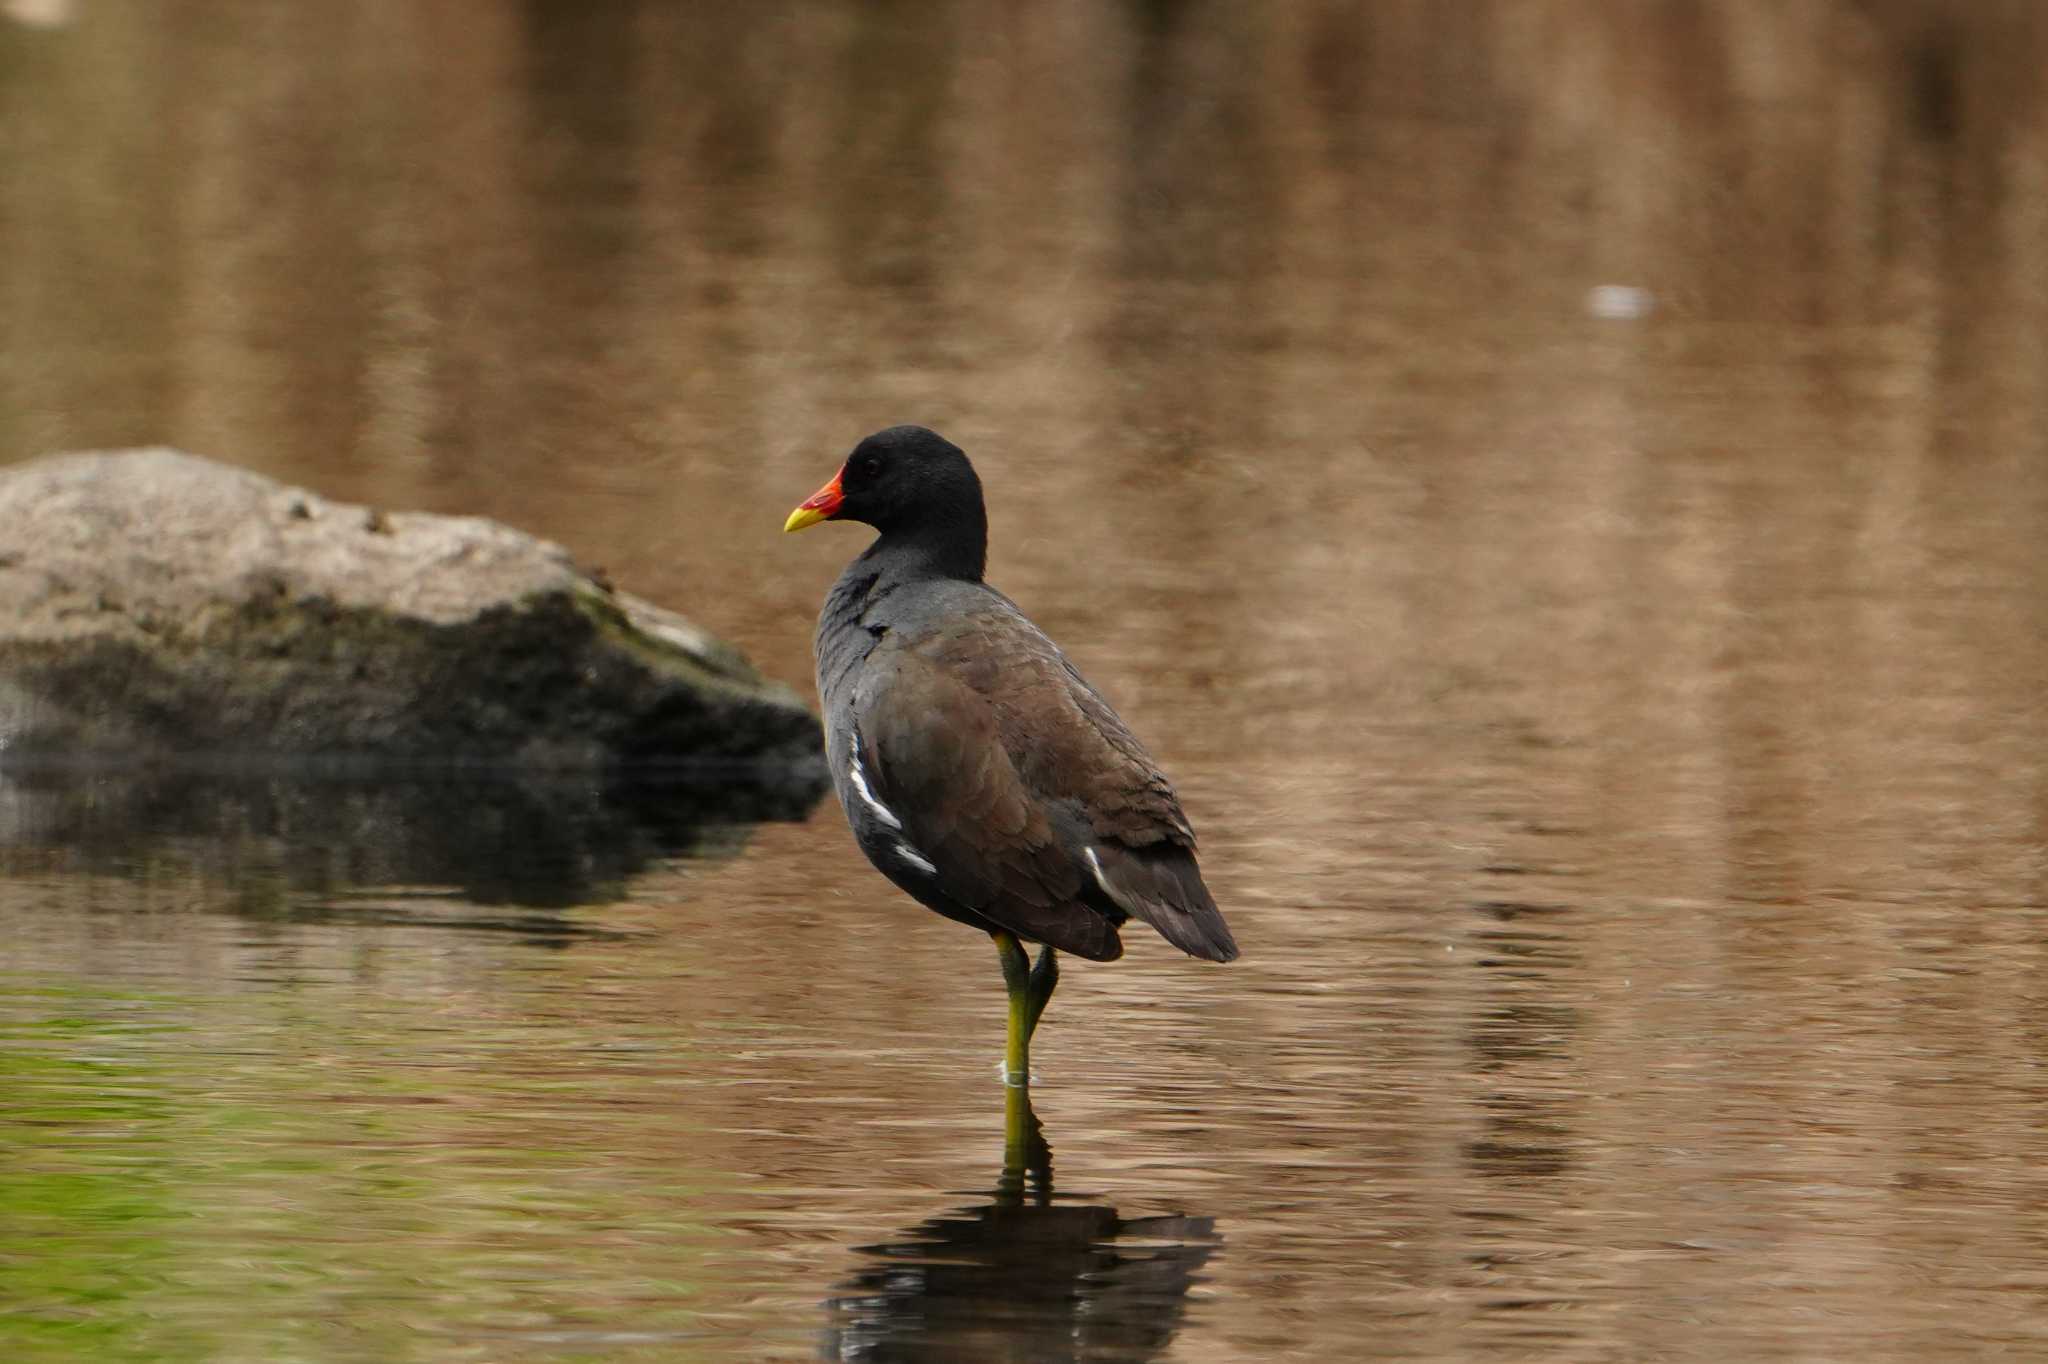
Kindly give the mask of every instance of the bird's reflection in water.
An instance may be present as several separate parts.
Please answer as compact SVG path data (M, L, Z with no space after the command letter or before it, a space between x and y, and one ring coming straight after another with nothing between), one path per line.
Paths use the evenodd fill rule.
M1113 1206L1060 1200L1054 1193L1050 1149L1031 1106L1027 1087L1006 1089L1006 1142L1002 1176L988 1201L926 1219L890 1243L859 1248L866 1262L829 1304L832 1316L823 1357L859 1361L1135 1361L1152 1359L1168 1345L1184 1318L1188 1291L1219 1243L1212 1218L1177 1215L1124 1219Z

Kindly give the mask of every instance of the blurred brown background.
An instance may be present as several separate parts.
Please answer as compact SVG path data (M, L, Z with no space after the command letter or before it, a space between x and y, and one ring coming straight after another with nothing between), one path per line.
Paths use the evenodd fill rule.
M1360 3L256 3L11 0L0 40L0 456L165 441L361 502L492 515L551 537L803 685L816 603L861 536L839 527L784 541L779 521L867 430L917 420L964 444L990 488L993 579L1062 641L1175 772L1247 959L1221 973L1146 952L1065 986L1039 1046L1059 1081L1040 1101L1062 1167L1124 1208L1213 1215L1226 1243L1167 1358L1343 1358L1368 1338L1409 1357L1927 1358L2042 1345L2048 767L2048 8L2025 0L1414 0ZM559 1019L546 990L596 988L688 1076L652 1128L545 1131L599 1159L674 1123L718 1173L790 1187L772 1218L735 1193L698 1193L690 1213L760 1258L712 1297L740 1333L814 1306L861 1237L915 1223L988 1164L999 995L984 945L915 909L861 865L829 807L804 826L763 830L738 862L655 877L594 917L652 937L567 953L550 973L444 938L436 980L490 978L490 1010ZM147 953L15 904L17 967L117 979ZM539 1317L666 1320L660 1295L625 1308L584 1246ZM418 1318L490 1325L491 1261L477 1283L407 1302ZM202 994L254 968L230 933L178 980ZM345 933L301 944L326 962L411 941ZM506 1078L424 1052L483 1107ZM671 1150L623 1198L661 1206Z

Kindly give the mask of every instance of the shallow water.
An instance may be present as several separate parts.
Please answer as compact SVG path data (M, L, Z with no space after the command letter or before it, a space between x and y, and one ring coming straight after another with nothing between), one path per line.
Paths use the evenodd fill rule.
M994 579L1064 643L1174 773L1245 959L1211 968L1134 935L1123 963L1070 969L1033 1052L1051 1175L1005 1172L1001 982L986 942L907 903L862 864L839 820L728 796L224 777L143 789L107 774L0 781L0 1351L12 1359L1931 1359L2048 1351L2048 914L2048 456L2042 378L2048 354L2048 22L2030 6L1465 4L800 6L764 18L664 6L77 4L58 27L0 24L0 457L164 440L364 502L493 515L547 535L801 683L815 605L859 533L777 529L865 430L920 419L966 444L991 490Z

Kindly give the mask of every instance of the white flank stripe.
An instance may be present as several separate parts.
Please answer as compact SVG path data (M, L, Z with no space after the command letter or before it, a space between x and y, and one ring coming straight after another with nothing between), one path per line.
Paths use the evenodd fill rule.
M911 865L928 874L936 874L936 869L934 865L915 851L906 843L899 841L894 848L898 856Z
M874 796L867 782L861 761L859 738L857 733L853 736L849 769L849 777L858 796L871 812L889 828L900 831L902 827L901 821L883 804Z
M1121 903L1121 896L1111 887L1104 874L1096 851L1092 846L1084 847L1084 854L1097 884L1112 900Z

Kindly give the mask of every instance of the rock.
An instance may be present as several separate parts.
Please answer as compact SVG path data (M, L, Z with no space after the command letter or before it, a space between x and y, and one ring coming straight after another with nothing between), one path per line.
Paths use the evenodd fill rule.
M678 615L618 591L578 570L562 548L486 519L389 511L342 504L252 473L167 449L62 455L0 470L0 760L129 761L206 752L592 768L620 763L766 760L821 768L819 723L791 690L763 679L732 649Z

